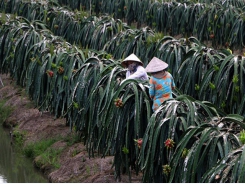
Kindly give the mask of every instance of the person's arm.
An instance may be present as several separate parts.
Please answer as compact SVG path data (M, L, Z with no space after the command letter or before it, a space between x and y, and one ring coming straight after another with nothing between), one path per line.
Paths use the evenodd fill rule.
M144 73L146 73L144 68L140 66L138 66L138 67L135 73L134 73L128 77L126 78L129 79L139 79L143 76L146 74Z
M153 81L152 77L151 79L150 77L149 86L150 84L149 90L149 94L151 99L154 99L155 95L155 87Z

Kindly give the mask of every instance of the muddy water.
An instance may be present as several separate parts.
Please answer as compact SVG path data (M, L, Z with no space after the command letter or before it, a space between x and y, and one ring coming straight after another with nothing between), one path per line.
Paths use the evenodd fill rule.
M33 165L30 159L27 158L17 151L16 150L11 143L9 132L3 129L2 125L0 123L0 183L48 183L48 180L44 178L44 177L41 172L38 172L36 168Z

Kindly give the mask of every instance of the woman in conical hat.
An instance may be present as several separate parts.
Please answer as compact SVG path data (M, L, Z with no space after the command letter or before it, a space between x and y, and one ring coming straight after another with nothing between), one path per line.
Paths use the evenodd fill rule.
M123 67L127 68L126 77L126 79L135 79L148 80L148 76L143 66L143 64L139 58L134 54L133 53L130 55L121 62L123 63L121 63Z
M166 100L172 98L172 90L174 90L175 86L174 80L172 76L169 72L165 71L168 66L168 64L161 60L156 57L153 57L151 61L149 63L146 68L146 72L151 74L150 81L149 80L150 86L149 91L150 97L153 101L153 105L152 107L153 111L157 111L155 110Z

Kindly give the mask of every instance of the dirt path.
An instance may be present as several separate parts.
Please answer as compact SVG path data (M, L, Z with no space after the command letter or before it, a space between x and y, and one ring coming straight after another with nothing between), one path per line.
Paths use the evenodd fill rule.
M56 149L59 148L63 148L59 160L60 167L57 169L48 164L39 165L39 167L51 182L55 183L57 182L61 183L65 182L74 183L78 182L83 183L89 182L90 183L113 183L118 182L129 183L128 175L121 175L121 181L116 181L114 175L114 169L112 169L113 157L109 156L105 158L98 157L94 158L89 158L85 146L81 143L76 143L70 146L63 140L72 137L72 133L66 123L64 119L54 119L54 116L48 112L40 113L34 106L25 93L25 89L16 86L14 81L7 75L0 74L4 86L3 88L0 82L0 100L6 99L7 100L6 104L15 108L8 119L4 122L4 126L9 127L13 127L19 131L24 132L24 145L33 142L37 142L44 139L51 138L59 136L64 138L54 143L51 147ZM132 172L132 183L141 182L141 176L137 176ZM35 157L34 163L38 163L38 157Z

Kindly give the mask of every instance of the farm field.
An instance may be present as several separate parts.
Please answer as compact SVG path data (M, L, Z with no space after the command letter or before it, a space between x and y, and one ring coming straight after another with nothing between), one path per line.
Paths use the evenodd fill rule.
M47 127L56 127L56 121L62 119L64 128L56 128L67 136L72 134L72 146L79 146L77 153L79 160L75 166L82 167L81 155L86 153L89 159L111 157L110 164L115 181L128 182L189 182L193 183L212 182L245 182L244 174L245 168L244 163L245 124L244 120L245 112L244 79L245 75L244 40L244 13L245 3L241 1L181 1L122 0L113 2L92 0L22 1L1 1L0 3L1 18L0 38L0 71L2 78L7 73L18 87L24 90L28 99L32 102L36 113L41 113L43 118L47 114L54 119ZM173 75L177 88L174 92L174 98L166 101L153 113L151 109L152 104L148 92L149 86L147 81L125 80L125 71L120 62L131 53L135 53L145 65L155 56L170 64L168 70ZM122 100L122 107L115 106L114 101L118 98ZM40 123L36 123L30 131L39 131ZM140 147L134 142L138 139L143 139L143 143ZM42 131L48 134L55 133L55 128L51 130ZM24 144L26 148L30 148L33 140ZM11 121L12 126L17 130L21 128ZM171 142L171 147L166 143L167 139ZM70 157L63 152L64 157Z

